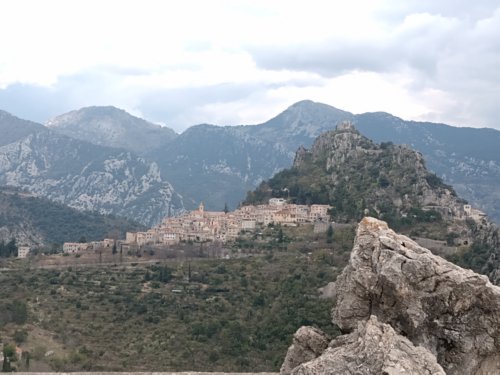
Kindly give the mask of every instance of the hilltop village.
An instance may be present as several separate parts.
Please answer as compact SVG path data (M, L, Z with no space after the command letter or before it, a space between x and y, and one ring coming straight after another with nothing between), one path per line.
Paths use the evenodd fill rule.
M284 198L273 198L269 200L269 204L244 206L232 212L216 211L205 211L203 203L200 204L198 209L179 216L165 218L161 224L145 232L127 232L125 242L130 245L163 244L167 245L187 241L201 242L210 241L223 243L235 240L242 231L253 231L260 225L279 224L285 226L295 226L305 223L328 223L330 219L329 211L332 207L328 205L304 205L288 204Z
M224 243L234 241L242 231L252 231L262 225L277 224L285 226L295 226L305 223L315 223L315 226L325 232L330 221L329 211L332 207L328 205L306 205L288 204L284 198L271 198L268 204L243 206L232 212L218 211L205 211L203 202L197 209L178 216L165 218L161 224L143 232L127 232L125 240L105 239L101 241L86 243L66 242L63 246L63 253L74 253L84 250L94 250L100 248L110 248L114 246L129 247L148 245L173 245L182 242L204 242L208 241Z
M135 248L147 245L173 245L183 242L212 242L225 243L233 241L243 232L251 232L262 226L273 224L285 226L296 226L306 223L314 223L314 232L326 232L331 222L330 214L332 206L319 204L307 205L288 204L284 198L271 198L267 204L243 206L232 212L218 211L205 211L203 202L197 209L174 217L167 217L158 225L146 231L132 232L127 232L125 240L107 238L101 241L94 241L85 243L73 242L67 242L63 244L63 253L75 253L85 250L94 250L117 247L122 249L127 248ZM469 218L479 222L486 217L484 213L467 204L460 207L456 213L459 220ZM448 207L445 214L450 214ZM440 207L432 206L436 210ZM23 257L27 256L23 252Z

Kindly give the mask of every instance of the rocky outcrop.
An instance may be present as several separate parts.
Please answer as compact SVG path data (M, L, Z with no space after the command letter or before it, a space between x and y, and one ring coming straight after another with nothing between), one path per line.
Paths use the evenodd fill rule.
M396 333L390 325L381 323L373 316L366 321L359 321L357 330L348 335L341 336L333 341L321 357L306 363L301 364L292 371L292 375L335 374L357 374L361 375L378 374L396 375L403 374L425 374L432 375L445 374L442 368L437 364L436 359L429 351L421 347L416 347L406 338Z
M360 224L349 264L336 282L337 306L333 312L333 320L344 332L356 329L358 321L367 319L374 314L382 321L389 324L399 333L407 337L414 343L425 347L437 356L438 361L449 374L474 374L484 361L495 355L500 349L500 288L492 285L486 277L461 268L434 255L411 240L390 230L385 222L366 217Z
M183 211L182 198L161 174L158 165L127 151L104 147L77 140L45 130L4 146L0 146L0 185L8 185L27 190L37 195L79 210L96 211L102 214L112 214L129 218L148 226L158 224L164 217Z
M314 359L321 355L326 348L327 348L330 341L329 337L319 329L313 327L303 326L294 334L293 342L287 352L283 365L281 366L280 373L284 375L290 374L293 369L299 365Z
M294 369L291 374L333 373L386 374L412 373L419 374L443 373L429 358L434 357L447 374L500 374L500 288L491 284L487 277L459 267L433 254L407 237L397 234L388 227L386 223L372 218L364 218L359 225L349 264L335 282L336 307L332 310L332 320L346 335L338 337L321 356Z

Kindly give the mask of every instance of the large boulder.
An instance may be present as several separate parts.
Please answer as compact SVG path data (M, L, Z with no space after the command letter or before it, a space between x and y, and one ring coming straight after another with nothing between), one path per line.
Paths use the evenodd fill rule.
M302 326L294 335L292 344L289 348L283 364L280 370L280 374L285 375L290 374L293 369L303 363L319 357L328 346L330 339L327 335L317 328L306 326Z
M359 322L356 330L350 334L341 336L332 342L329 348L319 357L306 363L301 364L292 371L292 375L343 374L370 375L374 374L397 375L403 374L428 375L445 375L443 369L437 364L436 359L429 351L421 347L416 347L406 338L396 333L390 325L381 323L372 315L368 320Z
M500 356L500 288L491 284L486 277L461 268L433 254L407 237L397 234L389 228L386 223L372 218L364 218L359 225L349 264L338 278L335 285L337 304L332 313L333 320L345 334L359 328L359 322L368 321L373 314L382 322L388 324L399 334L406 337L415 345L424 347L436 356L438 362L448 374L475 374L500 373L498 365Z

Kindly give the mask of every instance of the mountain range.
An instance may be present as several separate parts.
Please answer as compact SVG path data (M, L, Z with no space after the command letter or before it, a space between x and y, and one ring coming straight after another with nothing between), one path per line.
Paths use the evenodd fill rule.
M362 134L377 142L390 142L408 145L422 153L428 168L454 187L459 195L500 223L500 155L497 150L500 144L500 131L492 129L460 128L434 123L406 121L386 113L368 113L357 115L327 105L306 100L296 103L269 121L255 125L223 126L205 124L192 126L180 134L128 114L114 107L88 107L59 116L47 122L46 126L16 119L4 112L0 112L0 131L10 135L0 140L0 183L19 186L80 209L90 209L127 216L147 225L156 224L163 215L185 209L194 209L202 200L208 210L222 210L226 203L231 209L236 207L250 190L279 171L292 165L295 153L300 146L310 147L317 136L326 131L334 129L341 121L351 120ZM43 160L59 160L48 167ZM82 179L78 176L87 174L90 167L92 175ZM59 173L55 181L52 176Z
M62 204L81 210L96 211L102 214L112 214L126 217L144 224L156 223L164 217L183 209L182 199L174 190L170 183L162 178L158 165L123 148L106 147L66 136L39 124L30 123L3 113L0 122L0 134L10 134L10 140L0 142L0 184L20 188Z

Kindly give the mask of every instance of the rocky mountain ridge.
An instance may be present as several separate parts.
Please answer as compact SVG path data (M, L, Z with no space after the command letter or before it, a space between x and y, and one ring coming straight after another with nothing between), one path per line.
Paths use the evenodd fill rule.
M155 224L165 217L183 209L182 197L177 194L169 182L164 180L157 165L135 155L129 151L99 146L45 130L35 132L6 145L0 147L0 184L12 186L28 190L38 195L80 210L97 211L104 214L113 214L130 218L147 225Z
M407 144L423 154L428 167L446 182L452 185L459 195L467 200L476 207L486 212L495 222L500 223L500 192L498 188L500 180L500 154L496 151L500 142L500 131L493 129L484 129L462 127L458 128L443 124L423 122L406 121L386 113L369 113L355 116L356 126L363 134L377 142L383 142L390 141L397 144Z
M335 282L336 305L332 311L332 322L338 325L344 334L331 341L316 329L302 328L297 332L281 370L282 374L352 373L367 374L379 373L398 374L404 372L420 374L482 375L498 373L500 369L499 345L500 329L500 288L491 284L486 277L461 268L433 254L409 238L395 233L382 221L367 217L360 222L349 263ZM329 342L325 349L324 341ZM315 358L310 359L312 352Z
M47 127L54 131L67 136L103 146L121 148L132 151L137 154L143 153L150 148L157 148L174 139L177 135L172 129L151 123L143 119L131 115L123 110L111 106L96 107L88 107L66 113L49 120L46 124Z
M296 151L301 146L310 147L318 135L333 128L346 119L354 122L360 132L377 142L391 142L399 144L407 144L421 152L429 168L455 187L461 196L480 209L488 213L492 219L500 222L500 155L497 151L500 140L500 132L492 129L457 128L441 124L406 121L386 113L369 113L357 115L323 104L310 101L303 101L295 104L271 120L258 125L228 126L202 125L192 127L178 136L164 127L152 124L112 107L91 107L61 115L52 121L50 129L77 138L82 138L93 143L125 149L141 155L149 163L153 162L158 165L162 178L168 180L176 191L181 192L187 209L195 209L201 200L205 202L207 209L219 210L227 203L231 210L238 205L247 192L279 171L291 165ZM23 136L35 131L43 131L48 129L38 125ZM1 141L10 143L14 141L11 136Z
M293 105L269 121L258 125L228 126L203 125L191 127L179 136L165 142L153 141L139 145L138 149L131 148L157 163L176 189L182 192L188 209L194 209L200 201L206 202L208 209L219 209L227 202L232 209L237 206L246 192L281 169L289 167L299 146L310 147L317 136L326 131L334 129L340 122L347 120L353 121L362 133L377 142L390 142L409 145L423 154L429 168L453 186L461 195L475 206L486 212L495 220L500 221L500 167L500 156L496 151L500 142L500 131L490 129L458 128L446 125L423 122L406 121L386 113L368 113L357 115L323 104L305 100ZM78 137L82 135L71 134L71 124L67 122L67 134ZM211 146L215 152L207 156L204 151ZM241 155L234 153L233 148L245 150ZM84 123L78 121L80 131L85 129ZM92 142L94 137L85 138ZM88 123L94 121L89 116ZM127 146L122 142L121 147Z

